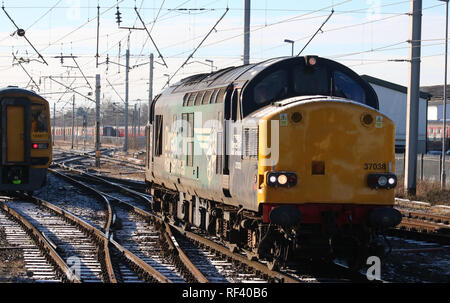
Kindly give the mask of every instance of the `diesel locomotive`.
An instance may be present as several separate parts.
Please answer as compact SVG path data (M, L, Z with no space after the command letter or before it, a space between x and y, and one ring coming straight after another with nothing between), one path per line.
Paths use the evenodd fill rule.
M376 93L361 77L344 65L318 56L276 58L253 64L227 68L211 73L194 75L170 86L152 100L147 135L146 184L153 197L153 209L187 227L196 227L211 233L261 259L267 260L270 267L276 267L292 257L344 257L356 268L370 255L383 255L386 246L382 236L384 231L401 223L401 214L393 208L396 183L394 150L395 134L393 122L380 112Z
M5 192L12 191L31 192L40 188L45 185L46 181L47 170L52 160L52 148L51 139L49 105L46 100L34 92L29 90L23 89L16 87L10 86L0 90L1 143L0 190Z

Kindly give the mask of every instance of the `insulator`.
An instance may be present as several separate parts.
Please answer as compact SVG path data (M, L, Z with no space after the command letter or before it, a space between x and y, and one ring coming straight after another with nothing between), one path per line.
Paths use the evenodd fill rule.
M119 10L119 7L117 7L117 12L115 13L116 17L116 21L120 26L121 20L121 14Z

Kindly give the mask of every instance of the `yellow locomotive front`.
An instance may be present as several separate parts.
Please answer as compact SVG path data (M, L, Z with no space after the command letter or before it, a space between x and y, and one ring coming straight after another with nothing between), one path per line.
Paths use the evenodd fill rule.
M258 203L262 204L267 215L274 206L283 204L306 205L310 204L327 205L338 205L343 208L351 209L357 206L363 207L377 205L391 207L394 203L394 188L396 184L394 149L394 124L388 117L369 107L343 99L318 97L312 100L288 100L281 102L277 110L260 121ZM359 219L358 213L350 214L355 222ZM305 218L301 221L309 221L310 218ZM279 142L269 142L274 140Z
M383 247L377 239L376 233L397 225L401 220L400 212L392 208L394 204L394 188L397 183L394 164L395 127L390 119L373 108L347 100L333 97L300 98L278 101L273 111L259 121L259 135L258 186L257 198L263 217L263 222L282 227L278 231L274 229L271 236L269 246L263 243L259 245L259 255L264 255L266 250L282 249L283 244L279 243L282 234L292 232L295 236L299 253L304 252L308 255L327 255L332 251L334 256L342 256L359 263L368 255L382 255ZM355 246L359 252L355 256Z

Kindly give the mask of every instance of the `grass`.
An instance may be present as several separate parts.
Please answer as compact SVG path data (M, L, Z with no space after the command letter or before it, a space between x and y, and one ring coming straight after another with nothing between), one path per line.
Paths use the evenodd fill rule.
M403 183L404 185L404 180L402 176L398 181L398 184L395 190L395 195L397 198L401 198L419 201L428 202L434 205L440 204L441 205L450 205L450 184L447 185L448 189L441 190L440 182L426 181L418 181L416 188L416 195L410 196L405 193Z

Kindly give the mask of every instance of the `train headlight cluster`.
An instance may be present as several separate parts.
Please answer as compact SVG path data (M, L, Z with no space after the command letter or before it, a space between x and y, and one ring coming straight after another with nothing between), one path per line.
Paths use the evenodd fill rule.
M380 188L389 189L394 188L397 184L397 179L396 175L388 173L381 173L379 174L369 174L367 179L367 183L369 187L377 189Z
M267 181L268 185L276 187L280 186L283 187L289 187L293 186L297 184L297 177L296 173L290 172L269 172L267 175Z
M49 144L47 143L33 143L32 145L32 149L47 149L49 148Z

